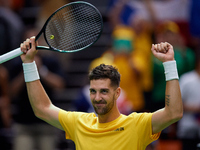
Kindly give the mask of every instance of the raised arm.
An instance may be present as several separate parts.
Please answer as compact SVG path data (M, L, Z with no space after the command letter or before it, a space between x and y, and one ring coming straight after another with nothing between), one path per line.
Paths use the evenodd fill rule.
M62 130L64 130L59 122L58 116L59 112L60 109L52 104L52 103L45 91L40 81L36 71L37 67L34 67L34 59L35 55L37 52L36 48L35 37L31 37L33 38L28 39L23 43L20 45L21 49L24 53L25 54L21 55L21 58L23 62L23 66L25 78L29 100L31 104L32 108L34 112L37 117L56 127ZM30 49L30 42L32 46ZM35 74L32 73L34 72Z
M165 107L153 113L152 120L152 134L158 133L170 125L176 122L182 118L183 114L183 106L182 102L181 95L178 78L176 66L176 62L174 60L174 53L173 46L166 42L165 43L155 44L157 45L152 45L152 51L153 55L161 61L162 61L165 68L166 82L165 101Z

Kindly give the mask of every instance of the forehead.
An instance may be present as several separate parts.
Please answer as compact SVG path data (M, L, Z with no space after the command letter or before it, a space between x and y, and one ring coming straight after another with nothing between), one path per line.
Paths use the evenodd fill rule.
M110 79L98 79L96 80L91 80L90 83L90 88L97 89L107 88L111 88L111 83Z

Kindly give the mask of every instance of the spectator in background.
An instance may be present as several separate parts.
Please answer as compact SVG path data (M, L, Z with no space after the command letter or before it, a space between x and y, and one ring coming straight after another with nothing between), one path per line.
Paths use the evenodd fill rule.
M141 72L140 73L141 83L144 96L144 100L146 100L146 107L148 110L149 103L149 99L150 93L152 89L153 84L152 79L152 55L150 50L152 45L153 41L154 28L156 24L156 16L153 9L151 0L147 0L140 2L144 7L148 13L148 17L143 15L136 7L132 6L131 1L123 0L114 0L116 1L111 1L113 5L110 9L109 14L109 19L111 23L113 30L117 28L130 28L133 30L134 34L134 38L132 42L132 44L134 51L133 50L134 55L133 60Z
M12 123L11 114L11 106L9 92L8 93L9 89L8 76L8 72L4 66L2 65L0 65L0 100L0 149L5 150L12 150L11 127L11 121Z
M3 54L14 49L18 47L22 40L23 26L24 26L22 21L18 15L11 9L11 0L0 0L0 37L0 45L1 49L0 50L0 54ZM17 37L19 38L14 38ZM11 42L8 42L9 41Z
M183 104L184 112L183 118L179 121L178 126L178 130L177 134L180 139L182 139L183 149L184 150L195 150L196 148L197 143L199 143L200 137L200 47L197 48L195 52L196 52L196 62L195 69L182 75L180 79L180 87L182 95Z
M28 96L26 90L26 86L24 83L24 77L21 64L21 61L15 61L15 63L12 67L11 84L11 88L12 100L14 101L14 105L15 111L13 115L13 118L15 122L14 127L15 136L14 141L14 150L35 150L35 148L38 150L56 150L56 142L55 138L56 136L56 132L54 128L49 125L45 122L37 118L32 111L30 103L28 103ZM49 96L56 103L53 96L55 90L59 90L65 87L65 80L64 80L61 68L56 57L41 55L39 51L36 60L41 80ZM26 32L25 37L35 35L34 29L31 29Z
M192 47L196 47L200 42L200 27L199 29L200 23L200 11L199 13L200 7L200 1L198 0L191 0L190 10L189 25L191 36L190 43Z
M57 1L53 0L35 0L41 8L39 12L37 17L36 24L37 28L42 28L44 24L45 23L47 18L49 18L49 16L59 8L64 5L68 3L70 1L68 0L61 0Z
M1 55L10 51L18 47L22 40L23 26L24 26L22 21L20 17L12 10L12 1L10 0L0 0L0 55ZM1 72L0 79L0 149L7 150L11 150L12 148L12 138L13 134L11 128L12 124L11 109L11 105L9 93L9 86L10 66L12 65L13 61L9 61L0 66L0 74Z

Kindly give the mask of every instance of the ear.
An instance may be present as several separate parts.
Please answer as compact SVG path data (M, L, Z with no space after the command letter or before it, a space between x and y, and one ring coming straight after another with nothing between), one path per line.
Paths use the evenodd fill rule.
M121 93L121 88L119 86L116 90L115 96L116 100L117 100Z

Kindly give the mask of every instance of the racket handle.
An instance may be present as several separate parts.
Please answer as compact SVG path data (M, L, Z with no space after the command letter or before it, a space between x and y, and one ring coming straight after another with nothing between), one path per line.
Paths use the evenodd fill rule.
M11 51L0 56L0 64L1 64L16 57L20 56L20 55L24 53L21 51L21 48L17 48L17 49Z

